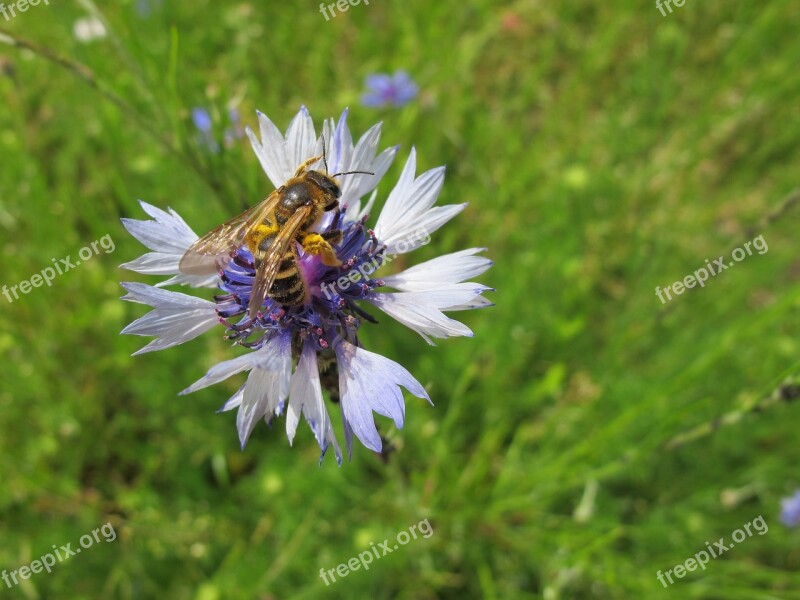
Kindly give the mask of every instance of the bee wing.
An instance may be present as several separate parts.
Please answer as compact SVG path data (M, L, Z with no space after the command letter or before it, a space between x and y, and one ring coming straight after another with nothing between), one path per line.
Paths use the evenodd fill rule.
M254 318L261 307L279 271L281 263L290 245L294 242L297 231L310 214L312 210L311 206L303 206L295 211L292 215L280 229L272 243L266 251L256 253L255 259L256 267L256 277L252 288L249 306L249 317Z
M181 259L179 266L179 271L184 274L193 275L208 275L215 274L219 269L224 268L231 259L231 255L243 244L246 233L256 224L265 219L273 210L280 198L277 190L260 203L214 229L198 239L192 244Z

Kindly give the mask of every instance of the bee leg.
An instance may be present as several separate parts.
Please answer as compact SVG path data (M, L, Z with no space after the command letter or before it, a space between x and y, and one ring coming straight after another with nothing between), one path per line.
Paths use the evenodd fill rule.
M305 252L314 255L321 255L323 264L330 266L341 266L342 262L338 259L334 250L330 243L321 235L317 233L311 233L304 236L301 244Z
M321 155L310 158L299 166L294 173L294 177L298 177L305 173L308 168L311 165L316 162L324 156Z
M336 245L342 242L343 236L343 231L336 229L338 230L333 230L320 234L323 239L332 245Z

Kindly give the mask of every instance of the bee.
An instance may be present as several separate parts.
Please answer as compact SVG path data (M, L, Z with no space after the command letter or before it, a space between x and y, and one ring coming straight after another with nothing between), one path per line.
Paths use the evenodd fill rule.
M226 267L240 247L246 246L253 256L256 273L248 306L248 314L251 319L257 317L267 296L283 306L299 306L307 302L307 285L298 266L298 244L306 254L319 255L326 266L342 266L333 247L342 241L342 230L335 230L319 233L313 231L325 213L338 208L341 191L335 177L354 173L375 174L363 171L350 171L329 175L323 145L323 154L308 159L298 167L292 177L260 203L214 229L194 242L183 256L179 264L179 272L190 275L210 275ZM309 168L321 158L325 167L325 173Z

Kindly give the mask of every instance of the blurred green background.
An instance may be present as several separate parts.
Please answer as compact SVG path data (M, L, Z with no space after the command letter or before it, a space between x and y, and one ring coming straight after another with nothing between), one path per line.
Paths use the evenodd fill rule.
M779 523L780 499L800 486L797 402L774 401L800 374L800 263L797 252L800 141L799 4L786 0L751 3L689 0L664 17L652 2L370 1L326 21L316 3L122 1L94 4L50 1L0 23L0 145L0 225L3 284L14 285L107 234L115 241L114 253L101 254L11 304L0 296L0 569L14 570L110 521L118 535L10 589L0 581L0 597L37 599L532 598L629 598L800 599L800 533ZM397 448L386 463L356 442L352 461L339 468L331 455L318 467L318 449L305 423L289 448L281 419L273 429L259 424L244 452L239 449L233 413L214 414L243 380L242 376L184 398L176 393L232 353L219 328L179 348L131 358L147 340L117 333L146 309L121 301L120 281L159 281L117 269L146 250L120 226L119 217L145 218L136 199L176 210L201 234L272 190L245 138L223 144L231 106L253 127L260 108L283 130L303 103L318 125L348 107L354 136L383 120L382 146L403 145L378 195L384 200L414 144L420 171L444 164L449 169L440 204L470 201L467 210L395 269L461 248L485 246L496 265L479 280L495 288L493 308L454 315L474 329L475 338L443 340L435 349L389 318L363 329L365 346L401 362L427 387L436 406L408 397L406 427L398 432L382 417L379 425ZM376 109L359 104L367 74L407 70L420 87L419 97L401 109ZM769 247L664 305L654 293L761 234ZM769 528L666 588L655 578L761 514ZM319 574L426 519L434 532L326 587ZM195 106L211 111L218 152L199 139L190 115ZM86 42L75 37L74 22L96 12L108 35ZM338 409L331 409L341 439Z

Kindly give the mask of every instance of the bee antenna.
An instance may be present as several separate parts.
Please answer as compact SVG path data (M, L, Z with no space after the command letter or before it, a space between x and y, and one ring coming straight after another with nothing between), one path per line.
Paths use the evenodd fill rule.
M374 175L376 174L372 172L362 171L355 170L357 171L340 172L333 175L330 177L336 177L341 175L356 174L363 174Z
M328 173L328 167L326 158L325 141L324 134L321 134L322 143L323 143L322 153L323 163L325 167L325 172Z

